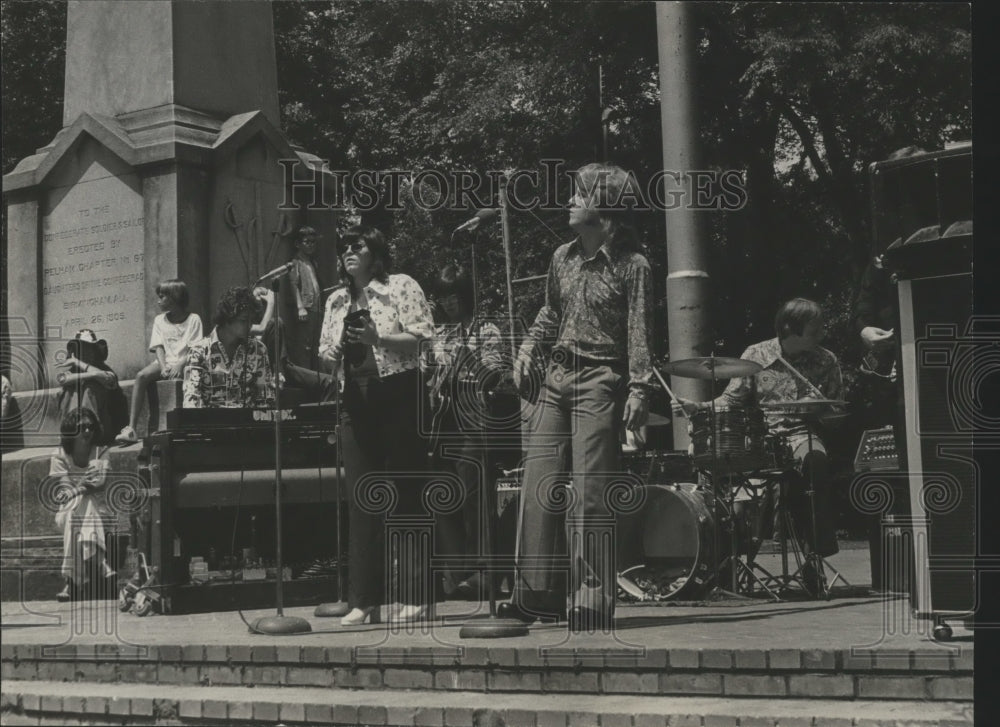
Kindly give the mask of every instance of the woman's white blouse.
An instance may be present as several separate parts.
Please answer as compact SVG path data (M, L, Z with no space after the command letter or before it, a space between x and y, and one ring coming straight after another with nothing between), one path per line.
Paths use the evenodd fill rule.
M431 309L419 284L410 276L403 274L391 274L386 283L373 279L365 288L371 318L380 336L406 332L415 336L420 340L433 338L433 326ZM341 340L345 317L350 310L351 300L347 286L334 290L327 300L320 338L319 354L324 357ZM379 375L384 378L390 375L417 368L419 364L419 351L407 353L392 351L376 345L373 349ZM338 377L343 378L343 367L338 367Z

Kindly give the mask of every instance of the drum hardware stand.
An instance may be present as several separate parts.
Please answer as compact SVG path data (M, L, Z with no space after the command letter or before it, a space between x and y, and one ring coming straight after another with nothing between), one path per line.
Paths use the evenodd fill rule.
M735 598L747 598L738 592L737 565L732 566L731 591L724 590L719 583L720 570L730 558L739 563L750 577L747 581L756 580L773 596L773 592L753 573L753 567L745 564L736 556L736 547L727 559L721 559L720 536L721 516L727 504L721 494L722 480L719 469L719 434L715 391L720 365L727 379L752 375L761 369L760 365L753 362L734 359L717 358L713 353L707 357L671 362L671 373L685 377L712 380L712 395L709 411L709 425L711 440L710 465L706 474L711 481L712 511L716 517L713 525L714 573L709 576L708 582L715 581L712 594L720 593ZM730 491L730 516L731 538L735 539L735 520L733 512L733 495ZM653 371L675 403L680 403L655 367ZM732 479L731 468L728 480ZM772 581L777 580L768 574Z
M710 406L711 454L711 464L708 474L711 481L712 511L714 516L713 529L713 549L714 569L707 582L716 582L708 597L719 594L733 598L745 598L737 592L737 579L736 566L732 568L731 590L724 590L719 583L720 572L727 559L721 559L720 534L719 530L721 526L720 510L724 509L725 503L721 496L719 479L716 475L718 460L718 438L716 428L715 388L717 382L714 351L707 359L708 368L712 384L712 396ZM657 369L653 366L653 371L671 398L677 403L677 398ZM730 526L734 528L735 524L731 521Z
M709 369L711 373L712 389L712 396L710 404L710 428L712 440L710 476L712 485L713 509L715 520L713 531L715 568L709 580L715 580L715 586L708 596L720 595L736 598L745 598L738 591L737 567L735 562L740 560L735 556L735 547L729 558L721 559L721 545L720 530L721 526L720 509L725 509L725 502L721 494L721 478L716 476L719 455L718 448L717 414L715 399L716 384L715 357L713 352L709 358ZM731 570L730 590L724 589L719 582L721 570L728 559L733 559L734 564ZM730 486L730 508L729 513L732 538L735 538L735 519L732 507L732 490ZM731 485L731 474L729 478Z
M729 506L730 506L732 529L731 542L732 552L731 557L734 563L734 574L737 568L743 574L741 582L745 584L741 591L747 595L752 595L755 584L760 586L775 602L781 602L781 597L767 585L779 585L781 580L755 561L757 552L752 550L753 543L752 520L748 512L746 517L748 528L747 539L747 562L742 561L737 552L738 540L736 528L735 501L735 490L731 490ZM756 506L764 496L754 491L749 502ZM760 577L756 571L762 572L764 578ZM748 487L745 482L741 487Z
M830 599L833 585L839 580L843 581L846 587L851 585L844 576L824 558L816 553L817 538L817 524L814 479L811 470L805 495L809 498L810 521L813 543L808 552L801 553L802 547L799 543L798 536L788 508L787 483L782 479L781 488L779 523L781 527L783 578L786 586L793 581L797 583L806 591L811 591L802 574L807 566L811 567L816 574L818 588L817 597L821 595L826 600ZM796 563L796 570L790 574L788 572L786 535L791 535ZM812 437L812 430L807 428L808 453L813 452ZM835 575L832 581L827 581L825 569L832 571Z
M741 597L751 596L755 585L759 585L776 603L782 600L767 584L781 583L779 579L754 561L754 557L749 553L753 534L748 532L747 563L741 559L738 552L739 540L737 529L737 516L735 510L735 498L737 488L733 488L733 474L728 475L729 494L728 501L721 501L723 506L728 510L730 534L730 554L716 564L715 578L718 578L720 573L727 563L731 563L731 592L719 588L715 590L726 595ZM761 497L754 494L751 501L756 502ZM756 569L764 573L764 579L757 575Z

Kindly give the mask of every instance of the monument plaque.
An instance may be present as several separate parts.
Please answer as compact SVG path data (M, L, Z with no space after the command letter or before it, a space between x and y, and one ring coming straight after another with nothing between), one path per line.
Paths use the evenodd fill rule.
M123 362L145 361L148 335L145 323L143 204L140 179L125 164L95 144L87 144L88 149L57 178L45 197L42 208L41 307L43 330L47 331L46 360L53 361L58 349L81 328L90 328L109 342L109 361L122 378L134 375L134 365L124 366Z

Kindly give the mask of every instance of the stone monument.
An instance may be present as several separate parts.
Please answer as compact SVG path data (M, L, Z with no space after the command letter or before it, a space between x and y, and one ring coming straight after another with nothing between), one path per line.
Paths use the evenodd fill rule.
M208 332L215 301L228 286L248 284L290 258L294 229L305 223L321 232L319 268L329 279L335 275L335 209L295 207L298 195L323 200L321 186L330 179L320 160L291 146L280 131L271 3L267 2L116 1L68 2L66 67L63 126L49 144L23 160L2 181L8 216L8 297L11 375L20 411L17 443L10 447L4 430L2 497L5 572L0 597L7 599L51 598L60 582L57 560L43 567L39 547L59 553L61 541L38 490L59 432L53 366L78 328L91 328L110 345L109 362L124 383L151 360L148 332L159 310L154 290L158 281L178 277L189 285L192 310L201 316ZM112 450L114 471L135 472L138 446ZM285 168L295 167L296 185L285 179Z
M280 132L272 12L270 2L110 1L69 2L63 126L49 145L19 163L2 181L8 212L8 297L11 313L40 339L38 371L13 371L15 391L40 387L66 340L82 327L92 328L110 344L110 363L122 379L129 379L152 358L147 349L150 326L158 311L154 288L159 280L177 277L189 284L193 307L209 329L214 300L230 285L247 284L291 257L293 230L306 223L322 232L319 267L330 279L335 269L333 209L278 210L291 195L280 160L298 160L298 177L319 180L321 160L291 146Z

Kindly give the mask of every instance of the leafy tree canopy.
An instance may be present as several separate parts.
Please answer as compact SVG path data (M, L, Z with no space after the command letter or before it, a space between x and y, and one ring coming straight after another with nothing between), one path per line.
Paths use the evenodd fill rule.
M971 27L969 6L956 3L701 3L694 5L699 30L696 78L702 160L706 168L736 170L744 178L748 203L739 211L707 215L715 320L722 353L737 355L746 343L768 336L774 309L783 299L802 294L820 300L834 312L829 348L857 354L847 315L855 283L870 251L867 165L908 144L936 150L949 141L971 138ZM544 158L564 159L569 168L602 157L602 118L607 132L607 157L634 171L643 184L662 164L655 6L651 3L464 1L275 2L274 11L283 128L292 140L344 170L536 170ZM3 38L3 171L49 141L60 126L66 13L63 2L4 2L0 11ZM398 265L427 282L444 262L469 260L468 238L451 240L450 232L472 209L419 210L410 199L403 212L370 218L393 223ZM553 246L572 237L563 210L512 213L515 277L544 274ZM480 235L479 268L483 306L492 314L505 311L504 262L498 226L491 222ZM639 215L639 230L656 275L661 310L666 256L664 213L651 211ZM514 294L519 315L531 320L541 301L541 284L520 285ZM665 315L658 316L659 346L666 348Z

